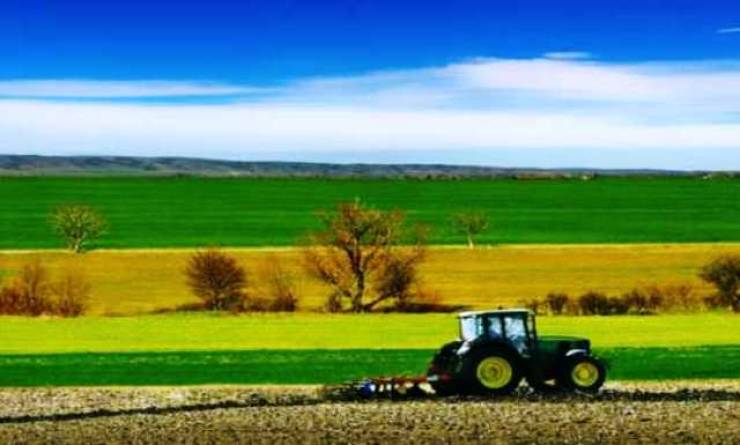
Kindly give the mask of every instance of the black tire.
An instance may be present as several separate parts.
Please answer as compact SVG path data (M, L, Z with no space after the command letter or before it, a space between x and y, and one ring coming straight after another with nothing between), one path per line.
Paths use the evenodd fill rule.
M430 382L430 387L434 390L435 394L442 397L446 397L456 395L460 393L460 391L457 386L452 382Z
M517 355L504 348L494 348L471 353L464 359L462 367L462 388L465 393L484 395L507 395L512 393L518 386L522 378L522 369ZM484 379L487 373L491 378L487 383ZM504 366L504 373L500 370L499 366ZM495 381L501 377L501 382ZM490 374L486 369L491 370Z
M456 362L456 352L463 343L459 341L453 341L442 346L438 352L434 356L429 366L428 375L434 375L439 376L441 371L451 376L454 376L454 366ZM450 396L459 394L460 390L454 380L448 380L446 381L438 381L428 382L438 396Z
M566 360L562 368L558 382L563 387L573 391L589 393L595 393L602 387L606 379L606 369L603 363L593 356L579 355Z

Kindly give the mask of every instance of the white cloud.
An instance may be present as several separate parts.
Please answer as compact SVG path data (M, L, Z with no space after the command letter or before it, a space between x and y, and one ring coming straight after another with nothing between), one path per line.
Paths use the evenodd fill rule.
M580 60L593 58L592 57L591 53L587 52L579 51L557 51L553 52L548 52L543 54L543 57L548 59L563 60Z
M728 27L726 28L722 28L717 30L717 33L721 34L740 33L740 27Z
M261 92L262 89L209 82L148 81L109 81L87 80L68 80L10 80L0 81L0 97L33 98L138 98L157 97L206 96L239 95Z
M424 159L425 152L449 153L449 158L464 162L466 152L479 151L550 149L584 154L599 149L629 152L631 159L643 152L645 167L660 167L649 159L657 152L679 149L694 154L707 150L720 150L723 168L740 169L740 63L727 61L615 64L583 60L542 58L538 59L482 59L440 67L379 72L356 76L304 79L268 89L241 86L179 82L79 82L74 85L60 81L0 82L0 95L17 98L0 100L0 133L4 152L26 153L167 155L275 159L288 158L299 152L303 159L331 160L335 153L345 160L354 153L408 152L413 159ZM232 102L213 104L161 100L155 103L105 101L85 102L71 99L95 97L176 97L182 95L233 95ZM43 99L47 97L68 98L64 101ZM442 153L434 161L445 161Z

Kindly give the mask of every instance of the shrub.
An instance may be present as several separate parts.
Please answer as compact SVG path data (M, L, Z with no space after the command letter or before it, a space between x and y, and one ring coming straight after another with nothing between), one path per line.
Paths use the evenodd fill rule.
M687 283L675 283L666 285L661 287L661 292L663 296L662 305L664 309L690 312L700 310L703 302L695 287Z
M622 295L622 297L634 313L641 314L651 314L657 312L658 309L662 307L664 300L663 294L661 288L654 285L649 286L637 287Z
M239 265L234 257L213 249L194 253L190 258L185 272L187 284L195 295L202 300L206 309L211 310L220 310L239 311L243 310L246 296L245 289L247 282L247 276L245 270Z
M267 265L266 275L269 297L269 301L266 302L265 306L267 310L277 312L292 312L296 310L298 305L298 297L295 288L295 275L285 268L277 258L273 257L268 260Z
M65 317L73 317L81 315L85 312L87 299L90 292L90 287L82 277L74 275L68 275L58 282L50 281L48 272L38 261L23 266L18 275L7 285L0 290L0 314L11 315L38 316L44 314L59 315Z
M619 315L623 315L628 313L630 309L630 303L626 298L617 296L618 297L608 297L608 314Z
M270 299L256 296L251 296L243 300L242 304L231 310L234 312L246 311L249 312L267 312L271 310L272 302Z
M24 265L11 286L15 289L19 298L16 301L17 305L15 309L17 314L37 316L50 311L49 295L50 287L47 270L42 266L40 262L35 262Z
M699 276L705 281L713 285L717 289L716 301L720 306L730 307L736 312L740 312L740 255L725 255L717 258L704 266L701 270Z
M544 305L542 301L536 298L533 298L520 301L520 306L524 307L530 310L536 314L541 314L543 309Z
M23 312L25 305L22 303L23 297L20 291L14 286L4 286L0 291L0 314L5 315L25 315Z
M716 294L711 295L703 297L703 302L706 308L713 310L722 308L726 307L721 297Z
M578 298L578 306L582 315L607 315L610 311L608 297L602 293L594 291L589 291Z
M89 298L91 287L87 281L80 275L71 274L66 276L61 280L50 285L50 293L53 298L51 303L52 312L63 317L77 317L81 315L85 312Z
M568 295L564 293L551 292L546 296L545 301L550 312L555 315L559 315L563 313L568 303L569 299Z

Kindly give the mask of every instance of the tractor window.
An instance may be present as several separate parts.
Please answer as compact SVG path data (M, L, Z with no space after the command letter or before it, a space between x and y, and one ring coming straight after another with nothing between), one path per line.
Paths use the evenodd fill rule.
M527 339L525 321L521 316L508 316L504 318L505 332L507 338L521 354L523 352L527 349Z
M488 333L489 337L494 338L503 338L503 332L501 320L499 317L490 317L488 321Z
M467 317L460 319L461 337L463 341L467 341L472 340L480 336L483 330L482 319L478 317Z

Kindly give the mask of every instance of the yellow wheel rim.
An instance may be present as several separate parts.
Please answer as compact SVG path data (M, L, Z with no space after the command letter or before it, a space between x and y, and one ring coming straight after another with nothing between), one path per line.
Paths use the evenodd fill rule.
M504 387L511 382L513 371L511 364L505 358L499 357L488 357L481 361L477 366L476 373L478 381L485 387L491 389L499 389Z
M577 386L584 387L589 387L595 384L599 377L599 370L595 364L585 361L575 365L571 373L572 380Z

